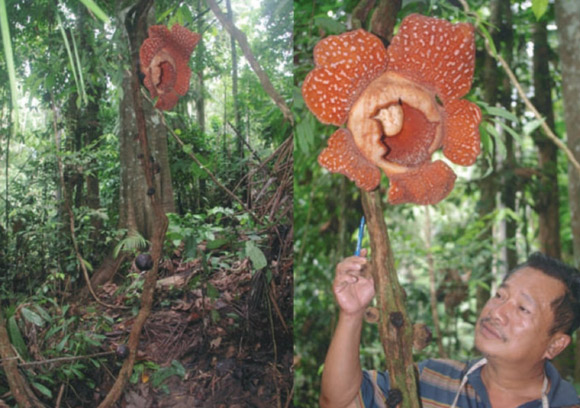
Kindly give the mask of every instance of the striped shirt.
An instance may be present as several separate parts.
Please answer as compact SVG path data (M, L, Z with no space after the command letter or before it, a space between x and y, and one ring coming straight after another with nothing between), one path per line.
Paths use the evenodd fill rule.
M420 381L419 388L423 408L442 408L451 406L464 375L478 360L474 360L467 363L450 360L433 359L424 361L419 364ZM357 402L357 408L386 408L385 397L389 389L389 378L387 372L363 371L363 379ZM577 393L572 385L561 378L558 372L550 362L546 362L546 374L550 382L550 388L548 394L548 399L550 408L571 407L580 408L580 400ZM457 404L457 408L491 408L491 404L481 377L481 367L469 375L467 383L462 390ZM518 408L542 408L541 399L524 403Z

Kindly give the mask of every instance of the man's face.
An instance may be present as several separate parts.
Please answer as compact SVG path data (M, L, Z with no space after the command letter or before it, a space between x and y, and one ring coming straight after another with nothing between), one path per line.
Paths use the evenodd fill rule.
M526 267L514 273L499 288L496 295L487 302L482 311L475 328L475 347L487 357L501 357L504 361L523 362L536 362L546 358L552 358L550 345L555 337L549 334L554 321L554 314L550 303L564 294L565 288L561 282L535 269Z

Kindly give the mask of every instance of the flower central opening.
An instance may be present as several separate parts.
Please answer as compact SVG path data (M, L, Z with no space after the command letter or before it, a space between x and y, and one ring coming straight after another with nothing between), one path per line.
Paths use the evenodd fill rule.
M399 173L419 166L426 162L430 162L430 155L441 146L441 139L443 134L441 108L436 102L431 89L422 86L407 79L396 73L386 72L371 83L352 106L347 125L352 134L357 147L366 158L387 173Z
M162 50L153 58L150 69L152 82L156 89L160 93L165 93L171 90L175 85L177 75L175 67L175 61L171 55Z
M385 136L393 136L399 133L403 126L403 118L404 116L402 107L402 103L400 100L399 103L392 104L387 107L380 109L378 113L374 118L380 122Z
M426 117L423 112L403 102L395 105L400 108L400 114L401 124L399 130L396 134L389 134L386 127L383 126L384 135L380 140L386 147L386 152L383 156L383 159L403 166L412 167L417 165L429 159L431 153L430 149L437 135L438 122L430 122Z

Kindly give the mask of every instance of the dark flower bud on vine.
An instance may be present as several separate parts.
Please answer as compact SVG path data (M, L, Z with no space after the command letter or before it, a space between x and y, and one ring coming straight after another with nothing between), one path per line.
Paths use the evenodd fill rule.
M403 326L404 322L403 314L400 312L391 312L389 316L390 321L393 326L398 329L399 328Z
M123 359L125 359L129 354L129 349L127 345L123 344L119 344L117 347L115 352L118 358Z
M432 338L432 333L428 326L423 323L417 323L413 325L413 348L417 351L421 351L431 342Z
M135 264L138 269L142 271L146 271L151 269L153 266L153 260L150 254L148 253L142 253L137 256L135 260Z
M403 395L401 391L400 390L395 388L388 391L387 399L386 400L386 404L388 408L395 408L401 403L403 399Z

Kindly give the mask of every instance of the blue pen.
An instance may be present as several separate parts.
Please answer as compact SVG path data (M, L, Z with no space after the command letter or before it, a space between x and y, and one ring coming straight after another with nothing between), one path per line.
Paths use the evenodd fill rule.
M365 216L362 216L359 227L359 231L358 235L357 246L355 252L355 256L360 256L361 247L364 233L365 220Z

